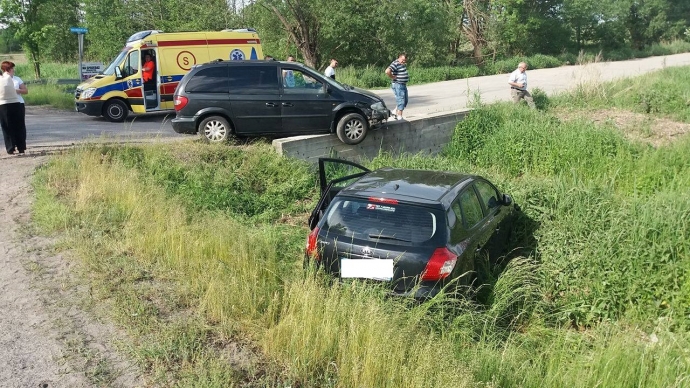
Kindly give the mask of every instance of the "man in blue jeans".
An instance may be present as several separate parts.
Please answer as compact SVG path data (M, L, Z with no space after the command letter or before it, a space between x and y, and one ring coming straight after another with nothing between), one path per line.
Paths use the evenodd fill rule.
M386 75L392 80L392 89L396 98L396 115L394 119L399 120L403 120L403 111L408 102L408 92L406 86L409 80L409 74L406 67L406 63L407 55L403 51L396 60L393 61L385 71Z

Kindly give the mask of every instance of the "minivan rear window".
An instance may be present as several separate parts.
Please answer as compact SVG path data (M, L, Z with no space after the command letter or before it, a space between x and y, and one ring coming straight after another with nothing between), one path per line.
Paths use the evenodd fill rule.
M229 93L228 71L226 66L217 66L203 69L194 74L185 87L185 92L190 93Z
M440 234L439 230L443 228L444 223L435 210L428 208L406 204L386 203L373 202L365 199L336 199L325 216L322 228L328 235L349 238L412 243L418 244L430 241Z

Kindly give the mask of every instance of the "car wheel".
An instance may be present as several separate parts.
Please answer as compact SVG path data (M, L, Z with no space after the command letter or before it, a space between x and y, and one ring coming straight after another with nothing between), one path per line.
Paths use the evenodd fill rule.
M356 145L363 141L367 134L369 125L367 120L360 114L356 113L349 113L342 117L338 123L336 132L339 139L344 143L350 145Z
M212 143L223 143L228 141L232 135L232 130L228 121L224 118L220 116L210 116L201 121L198 127L198 131L204 141Z
M103 115L108 121L113 122L123 122L126 118L128 114L129 110L127 104L123 101L119 99L109 99L106 103L103 109Z

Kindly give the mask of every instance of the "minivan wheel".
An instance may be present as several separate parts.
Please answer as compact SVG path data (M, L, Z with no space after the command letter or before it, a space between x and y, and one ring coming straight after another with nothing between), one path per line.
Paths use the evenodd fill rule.
M231 128L229 122L224 118L220 116L210 116L201 121L198 127L198 131L204 141L212 143L220 143L227 142L231 136Z
M123 122L126 118L128 114L129 110L127 104L123 101L116 98L108 100L104 106L103 111L103 115L108 121L113 122Z
M356 113L349 113L342 117L338 123L336 132L339 139L344 143L350 145L356 145L363 141L367 134L369 125L367 120L360 114Z

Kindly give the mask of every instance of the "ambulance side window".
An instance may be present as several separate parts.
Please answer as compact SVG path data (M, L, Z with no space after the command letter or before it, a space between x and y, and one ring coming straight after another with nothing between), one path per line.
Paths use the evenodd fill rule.
M132 51L127 57L123 66L122 73L122 77L127 77L137 73L139 70L140 64L140 60L139 51Z

